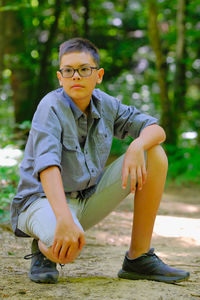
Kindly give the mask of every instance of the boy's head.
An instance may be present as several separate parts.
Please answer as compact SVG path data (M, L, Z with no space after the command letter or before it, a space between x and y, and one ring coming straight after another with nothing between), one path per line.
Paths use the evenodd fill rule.
M57 75L60 84L73 101L78 105L80 109L89 105L93 91L96 85L101 83L103 78L104 73L104 69L99 67L99 56L98 49L89 41L85 39L81 38L73 38L61 44L59 53L60 67L59 71L57 71Z
M60 65L61 63L62 56L68 53L77 52L88 52L92 57L97 67L99 66L99 53L98 49L93 43L86 39L81 38L77 37L79 38L74 38L67 41L66 41L60 45L59 52L59 61Z

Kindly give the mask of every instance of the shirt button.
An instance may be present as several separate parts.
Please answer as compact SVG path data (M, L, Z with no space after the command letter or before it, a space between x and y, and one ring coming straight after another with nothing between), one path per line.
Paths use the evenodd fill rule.
M91 172L94 173L94 169L92 169Z
M88 151L86 149L85 152L86 156L88 153Z
M107 138L107 134L105 134L106 139Z

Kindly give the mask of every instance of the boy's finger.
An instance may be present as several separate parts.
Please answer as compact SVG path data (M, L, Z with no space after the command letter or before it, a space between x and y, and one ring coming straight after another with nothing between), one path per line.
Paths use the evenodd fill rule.
M79 241L79 248L78 246L79 250L83 250L82 249L85 244L85 238L83 234L81 236L80 234Z
M58 241L53 250L53 253L58 259L60 251L62 246L60 242L59 244Z
M54 239L52 247L52 251L54 255L55 253L56 249L55 251L57 245L57 241L58 240Z
M52 247L52 253L54 253L54 251L56 244L56 240L54 239Z
M70 261L73 261L77 256L79 252L77 243L73 243L68 247L65 257L66 258Z
M131 193L135 193L136 179L136 173L135 168L133 171L132 169L130 176L131 174Z
M128 170L125 166L122 170L122 188L125 189L127 185L128 178L129 172L128 174Z
M70 246L65 244L66 245L62 245L62 249L61 247L59 254L59 259L62 260L68 255L68 253Z
M147 173L145 165L142 167L142 171L143 185L146 181L147 177Z
M138 189L141 190L142 188L142 182L143 184L142 176L142 172L140 166L137 170L137 177Z

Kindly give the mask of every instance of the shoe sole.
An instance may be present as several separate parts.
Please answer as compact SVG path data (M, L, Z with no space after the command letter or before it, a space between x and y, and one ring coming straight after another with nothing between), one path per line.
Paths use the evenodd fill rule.
M57 283L58 279L58 275L56 274L54 275L50 274L46 274L45 277L41 276L41 277L37 275L37 276L30 273L29 272L29 277L31 281L38 283L50 283L54 284Z
M190 275L189 273L184 277L176 276L178 277L170 277L159 275L150 275L140 274L132 272L127 272L121 269L118 273L118 277L120 278L132 280L141 280L143 279L162 282L169 283L174 283L184 281L188 279Z

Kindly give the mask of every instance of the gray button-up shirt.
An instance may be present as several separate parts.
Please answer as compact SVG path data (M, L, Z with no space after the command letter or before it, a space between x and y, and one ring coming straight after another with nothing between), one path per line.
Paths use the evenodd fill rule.
M88 117L80 110L62 88L51 92L44 97L39 104L33 118L31 128L25 150L24 158L20 167L20 181L18 187L17 194L14 198L11 205L11 221L13 230L16 235L23 236L23 233L17 229L18 215L23 211L34 201L39 197L45 196L40 180L40 172L50 166L56 166L60 167L64 188L66 195L71 192L83 192L84 197L88 198L95 189L95 186L101 177L102 173L110 152L113 136L122 139L128 135L134 138L138 137L142 129L149 125L156 123L157 119L142 113L132 106L123 105L116 98L112 97L98 89L95 89L91 98L90 111Z

